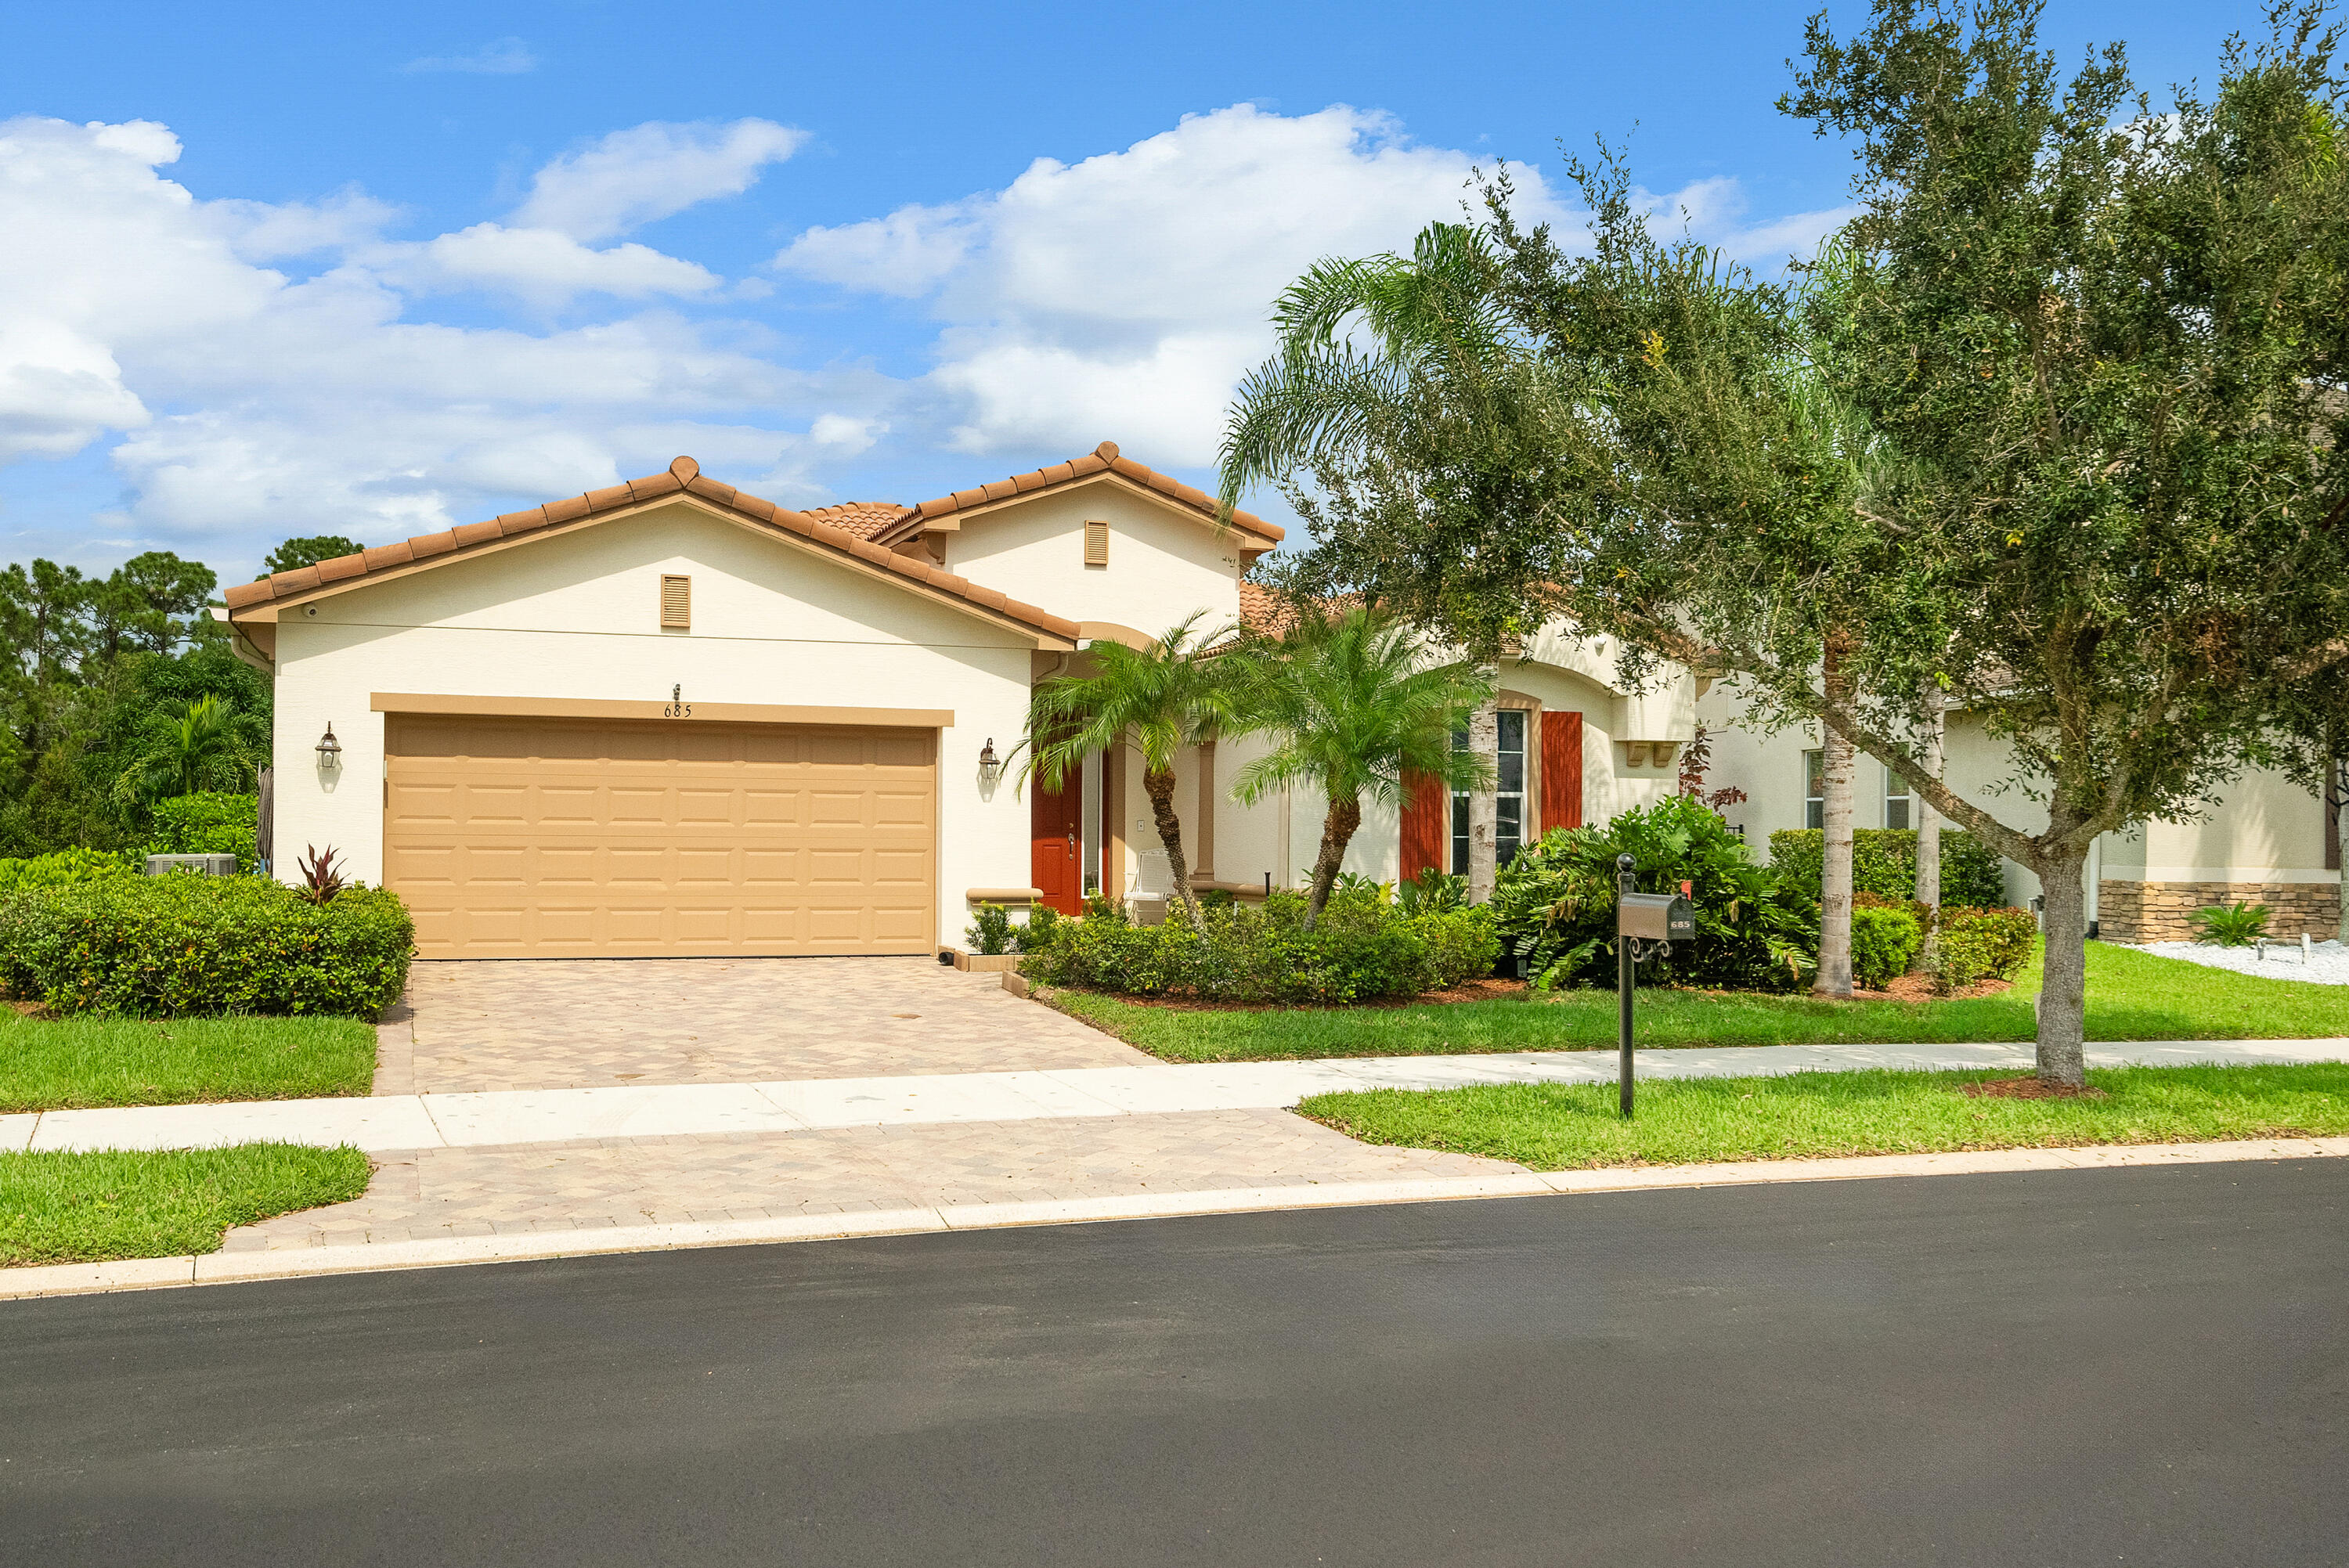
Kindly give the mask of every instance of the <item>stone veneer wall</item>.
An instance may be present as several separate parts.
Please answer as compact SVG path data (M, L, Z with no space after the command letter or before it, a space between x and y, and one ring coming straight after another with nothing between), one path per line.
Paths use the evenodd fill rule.
M2269 933L2273 936L2294 941L2304 931L2320 942L2336 935L2340 892L2337 883L2198 882L2147 882L2106 880L2100 883L2098 900L2099 935L2106 941L2131 944L2193 939L2192 913L2207 906L2241 903L2267 905L2271 912Z

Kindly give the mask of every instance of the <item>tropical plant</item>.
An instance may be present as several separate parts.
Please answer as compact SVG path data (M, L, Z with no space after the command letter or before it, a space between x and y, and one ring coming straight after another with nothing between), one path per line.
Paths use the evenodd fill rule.
M1408 913L1448 913L1467 906L1467 878L1463 874L1444 872L1431 867L1425 868L1418 878L1402 880L1397 886L1398 903Z
M1279 485L1319 538L1351 540L1362 547L1334 565L1327 550L1267 575L1304 599L1332 597L1334 583L1465 651L1474 663L1489 665L1528 624L1514 613L1516 583L1554 564L1554 555L1462 548L1469 534L1490 535L1489 517L1527 518L1540 508L1546 423L1558 417L1539 361L1512 351L1510 321L1495 291L1495 262L1484 236L1472 226L1437 222L1419 233L1409 254L1319 260L1282 294L1273 308L1277 352L1237 387L1220 453L1220 502L1228 509L1253 484ZM1488 896L1495 872L1495 798L1488 788L1470 791L1469 873L1472 897ZM1467 752L1495 767L1497 726L1489 699L1470 717Z
M1553 830L1518 853L1503 871L1490 909L1505 950L1520 959L1528 976L1543 987L1605 979L1613 970L1618 855L1632 855L1640 891L1677 892L1685 882L1696 916L1697 940L1649 959L1640 972L1651 980L1775 988L1797 984L1816 961L1804 910L1779 899L1768 869L1757 865L1721 817L1692 797L1670 795L1649 806L1626 811L1601 827Z
M313 846L305 846L307 852L299 862L303 882L297 892L309 902L316 904L324 904L332 901L349 885L342 870L336 864L336 851L330 846L322 853Z
M1430 663L1419 640L1398 623L1366 607L1334 612L1302 605L1278 641L1249 645L1235 655L1237 732L1266 737L1270 748L1244 765L1234 779L1234 795L1250 805L1293 785L1319 789L1326 802L1324 825L1309 889L1306 925L1310 930L1329 901L1349 846L1361 826L1364 799L1390 807L1401 801L1407 772L1431 776L1451 789L1488 788L1493 775L1482 758L1454 749L1453 733L1494 694L1492 683L1464 662Z
M2189 919L2202 942L2224 947L2250 946L2267 934L2271 912L2269 906L2239 902L2231 905L2206 906L2196 911Z
M1152 803L1154 823L1167 856L1174 897L1196 916L1198 906L1183 846L1180 819L1174 805L1176 759L1182 751L1231 727L1234 717L1231 663L1207 654L1228 634L1228 628L1201 633L1205 612L1193 614L1140 650L1106 639L1090 645L1091 671L1050 676L1037 684L1031 698L1026 772L1047 790L1057 790L1090 753L1130 748L1141 758L1143 790Z
M164 724L148 750L122 776L119 788L125 793L144 799L191 795L218 782L241 780L250 763L233 722L233 704L217 696L207 695L188 703L176 717Z

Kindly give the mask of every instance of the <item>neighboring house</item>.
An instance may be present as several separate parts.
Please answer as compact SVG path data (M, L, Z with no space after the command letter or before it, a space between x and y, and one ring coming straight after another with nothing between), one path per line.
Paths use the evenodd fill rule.
M1243 512L1219 527L1211 499L1103 446L1084 457L916 506L863 502L795 512L706 478L689 457L652 477L229 589L225 612L240 654L275 677L274 842L283 876L305 848L335 849L352 875L392 887L411 905L425 958L928 953L960 944L974 904L1037 901L1072 912L1088 891L1165 892L1167 870L1132 758L1098 756L1052 796L985 767L1019 744L1034 681L1083 667L1092 640L1143 641L1199 610L1214 624L1262 619L1269 604L1246 573L1282 531ZM1546 631L1503 665L1502 847L1660 797L1674 786L1674 750L1694 732L1694 685L1684 676L1644 696L1622 689L1608 646ZM1247 892L1301 882L1319 841L1324 802L1301 793L1243 809L1227 793L1248 747L1226 741L1182 758L1177 794L1197 882ZM1465 803L1421 790L1358 835L1347 867L1382 879L1464 862Z
M2272 772L2251 769L2228 788L2220 804L2195 822L2147 822L2125 833L2106 833L2092 849L2087 875L2087 918L2104 940L2135 943L2191 938L2190 913L2207 905L2240 902L2269 905L2271 934L2330 939L2336 931L2340 892L2339 824L2322 799ZM1798 726L1768 737L1738 727L1745 709L1733 682L1708 688L1696 704L1713 751L1709 785L1743 788L1749 799L1723 810L1762 855L1775 830L1820 826L1819 738L1816 725ZM2013 782L2006 751L1962 712L1950 716L1943 777L1957 789L2003 819L2036 830L2045 820ZM1855 827L1914 828L1918 807L1903 782L1864 753L1855 758ZM2005 865L2009 901L2023 905L2039 892L2037 878L2011 861Z

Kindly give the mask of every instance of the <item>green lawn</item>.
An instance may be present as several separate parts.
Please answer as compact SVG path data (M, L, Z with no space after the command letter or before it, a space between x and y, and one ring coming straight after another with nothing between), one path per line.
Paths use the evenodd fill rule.
M1052 1001L1065 1011L1161 1057L1183 1062L1612 1047L1617 1034L1614 992L1581 989L1540 1001L1526 999L1391 1007L1189 1010L1153 1006L1098 994L1058 992ZM2035 961L2010 992L1984 998L1913 1003L1882 1001L1822 1002L1802 995L1723 995L1647 988L1638 995L1637 1027L1641 1047L2031 1040L2035 1033L2033 1003L2040 979ZM2349 1037L2349 987L2259 978L2093 942L2087 947L2089 1039L2101 1040Z
M360 1095L371 1088L376 1050L375 1028L365 1022L345 1018L238 1017L151 1020L80 1017L56 1020L26 1018L0 1006L0 1113L75 1108Z
M179 1151L0 1152L0 1267L203 1253L218 1250L226 1229L291 1212L347 1201L363 1193L370 1176L370 1162L359 1150L255 1143L212 1150Z
M1762 1159L2223 1140L2287 1134L2328 1135L2349 1132L2349 1064L2091 1069L2087 1079L2105 1096L2054 1099L1975 1098L1959 1092L1963 1082L2013 1074L1866 1070L1758 1078L1650 1081L1639 1086L1636 1116L1628 1123L1617 1114L1615 1085L1503 1085L1436 1091L1379 1090L1317 1096L1301 1102L1300 1112L1364 1141L1485 1155L1545 1170Z

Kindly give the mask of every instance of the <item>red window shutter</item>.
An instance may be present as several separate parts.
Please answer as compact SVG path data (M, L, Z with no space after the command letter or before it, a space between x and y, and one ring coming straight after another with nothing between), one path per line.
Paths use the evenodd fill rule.
M1539 828L1545 832L1554 828L1573 828L1582 826L1583 773L1583 714L1574 711L1546 711L1541 715Z
M1440 779L1416 771L1404 774L1404 800L1402 820L1399 878L1415 882L1429 867L1444 872L1450 867L1451 839L1449 794Z

